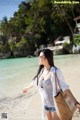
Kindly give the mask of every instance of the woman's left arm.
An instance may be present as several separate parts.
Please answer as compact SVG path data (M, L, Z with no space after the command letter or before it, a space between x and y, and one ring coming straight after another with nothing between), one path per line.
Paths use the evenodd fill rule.
M80 103L78 101L77 103L76 101L75 105L80 111Z
M60 69L57 69L56 72L56 76L59 83L60 90L61 88L63 92L64 91L66 91L64 90L69 89L69 85L65 82L62 72Z
M76 99L69 88L69 86L65 81L62 73L61 70L58 70L57 73L57 75L61 89L67 94L68 94L71 99L74 103L77 108L80 109L80 104Z
M72 93L70 89L67 89L63 92L65 92L65 95L66 93L69 97L74 103L77 108L80 109L80 104L76 99Z

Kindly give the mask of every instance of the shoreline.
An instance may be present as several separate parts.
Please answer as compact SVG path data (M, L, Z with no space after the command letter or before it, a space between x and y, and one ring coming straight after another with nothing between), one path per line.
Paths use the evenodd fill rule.
M26 81L23 81L21 80L22 81L20 85L15 87L15 88L17 88L10 92L12 92L14 91L11 96L5 95L7 96L0 96L0 120L2 120L1 118L1 114L3 113L7 113L7 117L9 118L5 120L42 120L41 117L42 117L41 112L42 112L41 107L41 99L39 94L37 90L34 88L27 93L25 94L23 94L21 90L22 90L22 86L26 85L31 81L24 80ZM78 55L77 59L73 57L73 58L70 57L66 59L62 58L64 59L55 59L55 62L57 65L61 70L63 74L65 81L68 83L71 90L73 94L80 103L80 98L79 94L80 88L80 62L79 58L80 58ZM80 120L80 115L78 111L76 111L72 120ZM34 71L35 74L36 69L33 69L33 71L32 70L31 68L30 70L27 71L31 71L33 75L33 72ZM19 84L20 81L18 82L15 82L15 84L16 86L16 83ZM34 64L30 65L32 66L33 65L34 67ZM21 73L24 71L19 72ZM32 63L31 60L30 62ZM26 76L26 71L25 74ZM22 75L24 75L23 73ZM28 83L26 83L27 81ZM10 85L12 85L11 83ZM19 90L18 88L19 86ZM35 62L36 64L36 61ZM29 76L29 73L28 74ZM31 77L31 74L30 75ZM23 76L22 77L23 79ZM28 77L27 78L28 80Z
M39 56L36 55L28 55L26 56L13 57L8 57L8 58L4 56L2 57L0 57L0 60L13 59L14 59L27 58L34 58ZM70 53L68 54L54 54L54 56L62 56L75 55L80 55L80 53Z

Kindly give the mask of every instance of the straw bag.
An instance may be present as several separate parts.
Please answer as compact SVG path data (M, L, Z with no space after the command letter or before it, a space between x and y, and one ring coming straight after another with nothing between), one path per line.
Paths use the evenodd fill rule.
M55 71L55 77L56 91L57 94L54 98L57 108L60 120L72 120L72 117L76 109L77 109L75 105L75 102L73 101L77 100L71 95L73 93L69 93L69 92L68 90L69 95L67 94L67 90L64 91L64 92L61 90L59 91L58 93L58 85L60 89L62 88L60 86L59 81L57 77L57 73Z

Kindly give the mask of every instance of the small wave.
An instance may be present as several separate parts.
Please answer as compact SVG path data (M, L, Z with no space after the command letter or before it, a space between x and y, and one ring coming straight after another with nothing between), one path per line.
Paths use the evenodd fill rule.
M25 94L17 94L16 96L8 97L1 97L0 99L0 103L3 102L9 102L9 101L21 99L26 98L26 99L30 97L31 97L37 93L36 91L34 92L33 92Z

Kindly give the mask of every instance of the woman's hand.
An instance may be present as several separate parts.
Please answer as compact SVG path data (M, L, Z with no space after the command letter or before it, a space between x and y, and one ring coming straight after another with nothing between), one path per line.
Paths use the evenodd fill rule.
M78 102L75 104L78 109L80 110L80 103Z
M33 87L32 82L30 85L23 89L23 93L29 92L27 91L29 90Z
M27 93L28 92L28 88L24 88L23 91L23 93Z

